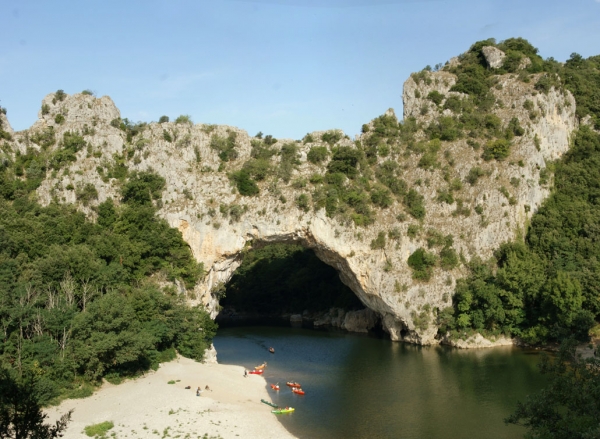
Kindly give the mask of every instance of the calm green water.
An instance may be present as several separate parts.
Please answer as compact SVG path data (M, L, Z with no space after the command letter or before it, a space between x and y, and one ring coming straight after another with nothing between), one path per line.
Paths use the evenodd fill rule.
M438 347L419 347L366 336L283 327L239 327L220 329L214 341L220 363L242 365L249 369L265 361L269 362L264 376L268 383L280 383L281 389L278 393L268 388L272 401L282 406L296 407L294 414L275 415L291 433L301 438L409 438L446 439L477 438L498 439L523 437L524 429L503 424L503 419L513 411L516 402L545 385L543 378L537 371L539 355L516 348L501 348L469 351ZM299 381L306 392L305 396L294 395L284 382ZM276 349L275 355L268 352L269 345ZM260 379L251 375L247 379ZM265 405L266 413L271 408Z

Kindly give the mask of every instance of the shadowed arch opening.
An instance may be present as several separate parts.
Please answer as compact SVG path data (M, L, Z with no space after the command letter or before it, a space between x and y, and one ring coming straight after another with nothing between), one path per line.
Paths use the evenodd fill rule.
M241 255L241 263L227 284L219 286L216 293L220 298L219 303L222 308L216 320L223 326L242 323L289 321L289 315L302 314L304 324L312 325L313 321L319 320L333 309L346 312L364 310L365 307L352 290L342 282L336 269L320 260L313 251L296 242L270 243L260 242L254 244L251 250L244 251Z

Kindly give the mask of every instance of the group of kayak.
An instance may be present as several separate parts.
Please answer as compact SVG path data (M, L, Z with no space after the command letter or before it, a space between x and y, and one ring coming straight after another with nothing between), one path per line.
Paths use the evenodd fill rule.
M271 412L275 414L281 414L294 412L296 410L292 407L280 407L276 404L267 401L261 398L261 402L266 404L274 408ZM299 395L304 395L305 391L301 387L300 383L288 381L286 385L291 388L292 392ZM261 375L267 366L267 362L266 361L262 364L254 367L254 370L247 373ZM278 391L280 390L279 382L275 384L270 384L271 389ZM274 349L272 347L268 349L272 353L274 353Z

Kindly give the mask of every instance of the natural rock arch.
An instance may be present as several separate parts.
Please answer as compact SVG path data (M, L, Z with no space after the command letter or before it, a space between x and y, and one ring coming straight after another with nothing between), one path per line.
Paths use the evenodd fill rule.
M339 131L329 133L315 132L301 141L281 139L272 146L282 152L282 146L293 145L298 151L297 162L288 174L260 183L260 194L246 198L237 191L228 174L240 169L251 156L255 138L234 127L184 123L151 123L130 139L119 127L120 113L110 98L78 94L53 102L53 93L43 99L44 112L29 130L13 134L12 151L41 147L29 140L50 133L59 141L48 148L58 148L65 132L76 131L83 135L88 146L77 153L77 161L67 164L67 171L48 175L36 192L41 203L48 204L53 200L74 204L93 219L94 205L110 198L119 199L119 182L98 171L124 160L131 171L153 170L165 178L167 186L160 201L159 214L180 230L198 261L203 262L208 274L196 288L196 296L210 307L212 289L216 283L227 281L239 263L239 255L252 239L269 242L294 241L313 249L319 258L338 270L342 279L366 306L381 316L382 325L392 339L425 344L437 343L436 312L451 305L456 281L468 273L464 265L445 270L437 266L428 282L414 279L407 260L418 248L429 248L428 233L452 237L453 247L466 261L476 256L486 260L501 243L515 239L550 192L549 185L540 184L540 175L548 160L555 160L568 150L570 133L577 127L574 99L570 93L552 88L546 95L512 75L500 75L497 86L489 90L504 103L492 111L504 127L515 117L526 129L524 135L514 140L507 160L485 162L464 137L441 143L446 159L455 158L450 168L456 181L465 182L455 194L461 198L461 207L439 201L438 190L448 188L448 181L440 169L419 167L419 155L394 153L405 181L422 199L427 215L416 220L408 215L402 200L397 196L387 208L374 208L374 223L364 227L355 225L348 215L327 216L323 207L310 208L297 202L299 194L310 195L306 182L315 173L324 173L326 164L313 164L306 159L313 146L326 147L330 154L334 147L356 148L355 142ZM460 93L449 91L457 78L449 72L422 72L418 78L409 78L404 85L404 118L414 118L423 128L441 116L452 116L452 111L436 105L427 98L434 90L443 97L462 98ZM99 198L87 206L80 204L73 189L89 183L94 184ZM224 158L215 147L214 140L235 138L235 157ZM476 185L465 184L473 167L481 167L485 172ZM374 125L372 121L355 141L366 142ZM415 142L428 141L422 129L415 134ZM533 120L525 104L541 109ZM370 244L380 236L391 237L376 245ZM470 212L478 209L485 212L485 219ZM275 155L272 166L280 166L282 160ZM305 184L293 185L290 176ZM395 118L393 111L388 109L387 118ZM376 157L374 167L386 158ZM515 178L521 185L510 185Z

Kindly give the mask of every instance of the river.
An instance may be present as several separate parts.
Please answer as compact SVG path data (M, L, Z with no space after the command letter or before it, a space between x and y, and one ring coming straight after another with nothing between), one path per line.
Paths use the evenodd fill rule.
M214 340L219 363L242 365L249 369L267 360L268 366L263 376L270 383L280 383L280 392L269 390L272 401L280 405L297 408L293 414L275 415L290 432L300 438L355 439L371 438L444 439L477 438L498 439L521 438L525 430L521 427L504 425L503 419L514 410L516 402L544 386L544 378L537 370L539 355L535 352L512 347L476 350L461 350L444 347L420 347L371 336L285 327L250 327L220 328ZM294 395L285 381L299 381L307 395ZM275 347L275 355L268 352L269 346ZM259 379L251 374L247 379ZM265 404L265 411L272 409Z

